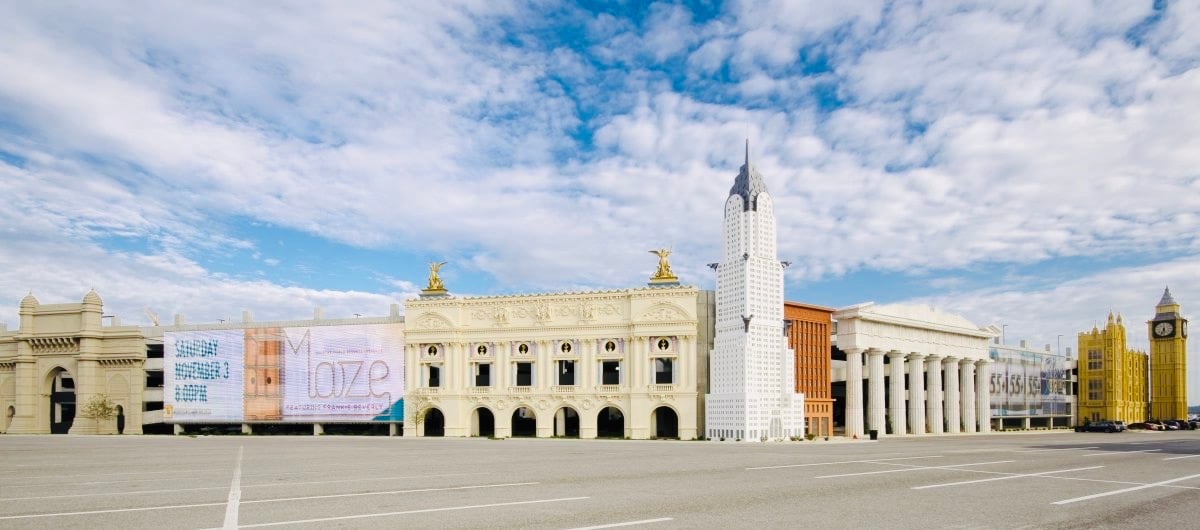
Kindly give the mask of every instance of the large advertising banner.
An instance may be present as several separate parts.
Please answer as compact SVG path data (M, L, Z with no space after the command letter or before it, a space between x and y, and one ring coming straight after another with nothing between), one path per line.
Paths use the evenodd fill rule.
M169 422L228 422L241 421L243 414L242 390L243 382L243 330L215 330L195 333L166 333L164 337L164 419Z
M299 327L263 327L233 330L169 332L164 335L164 420L171 423L262 422L398 422L403 420L404 369L403 360L404 339L402 323ZM195 359L204 364L193 366Z
M1068 414L1067 394L1069 390L1066 379L1066 358L1052 354L1008 349L991 348L989 354L993 364L990 368L991 378L989 391L992 415L996 417L1015 417L1061 415Z

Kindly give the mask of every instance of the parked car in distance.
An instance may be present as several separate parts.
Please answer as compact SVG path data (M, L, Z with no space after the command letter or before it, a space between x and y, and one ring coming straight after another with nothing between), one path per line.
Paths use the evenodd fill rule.
M1123 431L1127 429L1126 423L1120 420L1117 420L1112 422L1115 427L1117 428L1118 432Z
M1108 421L1098 421L1074 427L1076 432L1106 432L1113 433L1120 432L1121 428L1117 426L1114 422Z
M1127 425L1127 429L1132 430L1156 430L1156 427L1146 422L1135 422Z

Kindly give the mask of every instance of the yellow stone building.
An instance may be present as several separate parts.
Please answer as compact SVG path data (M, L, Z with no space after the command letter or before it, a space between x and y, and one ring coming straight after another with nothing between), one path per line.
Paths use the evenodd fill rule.
M1121 315L1114 317L1110 311L1105 328L1101 330L1094 326L1092 330L1078 334L1079 421L1120 420L1128 423L1145 421L1148 407L1147 378L1148 358L1145 352L1127 349L1126 332Z
M1148 323L1150 350L1150 417L1157 419L1186 419L1188 411L1186 371L1187 333L1187 320L1182 317L1179 304L1175 302L1168 287L1157 305L1155 317Z

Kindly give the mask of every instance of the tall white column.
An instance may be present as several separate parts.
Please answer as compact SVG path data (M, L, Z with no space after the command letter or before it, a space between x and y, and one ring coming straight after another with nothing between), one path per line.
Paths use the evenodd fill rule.
M961 428L959 382L958 358L947 357L943 362L943 366L945 382L944 397L945 418L948 433L959 433Z
M863 421L864 417L862 385L863 374L862 349L848 349L846 353L846 392L845 417L845 437L863 436L865 431Z
M868 407L868 424L870 430L876 430L881 434L886 431L885 423L885 405L884 354L881 350L869 349L868 354L869 384Z
M976 432L976 416L975 379L975 361L971 359L964 359L960 364L961 384L960 388L961 394L961 405L963 432L970 433Z
M980 433L987 433L991 431L990 416L990 360L981 360L976 362L976 372L975 379L977 416Z
M906 434L906 427L907 421L906 414L904 370L904 353L896 351L888 352L890 367L889 382L889 399L888 414L893 434Z
M932 434L942 434L944 430L943 408L942 373L941 361L943 357L936 355L929 355L926 361L927 389L926 396L926 405L928 432Z
M926 432L924 376L924 354L914 352L908 356L909 382L908 388L909 394L908 408L909 422L909 432L913 434L922 434Z

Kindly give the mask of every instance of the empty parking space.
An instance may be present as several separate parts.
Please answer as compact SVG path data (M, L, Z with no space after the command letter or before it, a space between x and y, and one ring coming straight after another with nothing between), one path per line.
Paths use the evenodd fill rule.
M1167 523L1174 503L1200 499L1200 433L1182 432L1149 436L1081 433L893 438L877 442L756 444L666 441L422 439L374 437L0 437L0 457L15 464L0 479L0 528L175 528L270 527L606 528L651 526L655 528L793 526L790 522L830 526L992 526L1062 526L1106 514L1140 513L1139 518Z

